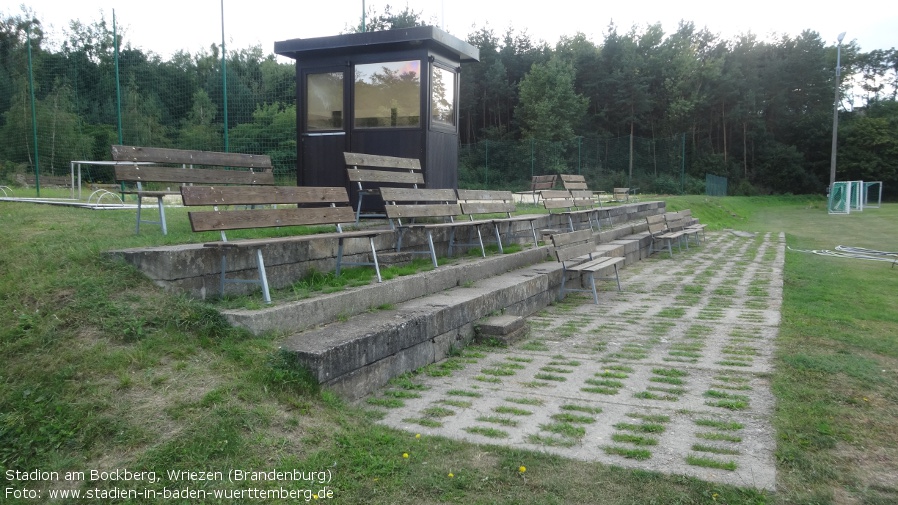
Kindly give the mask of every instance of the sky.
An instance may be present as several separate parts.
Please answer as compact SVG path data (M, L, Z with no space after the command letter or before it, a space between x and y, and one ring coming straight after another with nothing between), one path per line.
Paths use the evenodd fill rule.
M705 27L729 40L749 31L763 40L774 34L796 36L806 29L818 32L826 45L835 44L839 32L846 32L844 43L855 41L862 51L898 47L898 11L891 0L867 0L862 10L830 6L825 2L801 0L757 0L750 2L643 0L639 2L620 0L602 2L579 0L558 0L522 2L503 0L400 0L386 1L366 0L365 5L381 14L386 4L392 5L393 12L401 11L407 5L425 20L464 40L475 28L492 28L500 38L510 26L517 32L526 32L535 43L542 40L554 46L560 38L581 32L597 44L601 44L605 32L612 20L622 34L634 26L641 27L660 22L665 33L673 33L681 20L692 21L698 29ZM111 25L113 11L126 43L166 57L179 50L194 53L222 40L222 4L224 11L225 44L231 50L260 45L266 54L271 53L275 41L337 35L360 22L363 0L295 0L291 1L257 0L249 1L227 0L22 0L36 14L49 34L60 40L71 19L90 25L104 16ZM17 14L22 10L11 2L0 14Z

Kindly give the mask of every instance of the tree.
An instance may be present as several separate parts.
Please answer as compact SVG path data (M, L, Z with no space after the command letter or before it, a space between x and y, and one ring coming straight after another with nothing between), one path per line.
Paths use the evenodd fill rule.
M421 18L421 12L415 12L407 5L401 12L393 13L391 5L387 4L382 14L378 14L373 6L369 7L364 20L360 20L359 24L346 30L349 33L357 33L390 30L423 26L427 25Z
M575 72L572 65L557 57L551 59L546 63L535 63L520 84L520 102L514 111L524 137L545 140L567 140L574 136L577 128L580 124L588 106L588 99L576 93L574 89Z

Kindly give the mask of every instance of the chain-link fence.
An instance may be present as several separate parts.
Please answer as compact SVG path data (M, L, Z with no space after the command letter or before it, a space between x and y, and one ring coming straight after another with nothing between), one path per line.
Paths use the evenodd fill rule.
M193 54L181 52L165 59L148 50L119 46L114 17L111 28L103 20L88 27L72 28L64 42L52 44L33 32L34 25L3 26L7 42L0 46L0 184L37 182L69 175L72 160L110 161L110 144L138 145L270 155L280 183L291 184L296 180L296 105L294 65L280 62L257 47L226 51L227 57L221 58L221 46L210 40L209 50ZM705 181L687 174L685 134L666 138L575 138L560 142L534 140L486 141L460 147L458 186L528 190L531 176L562 173L584 174L591 188L609 191L614 187L630 187L646 193L705 193ZM112 171L110 166L83 165L83 182L112 183Z
M681 135L675 137L650 139L634 137L604 138L575 138L567 141L553 142L528 139L517 141L485 141L461 147L459 163L459 185L463 187L499 187L517 190L528 189L532 176L564 173L584 175L591 189L609 191L615 187L637 188L639 192L671 194L704 192L704 181L685 174L685 137Z
M26 21L16 25L7 18L0 58L0 179L0 184L32 183L59 180L59 176L68 176L72 160L110 160L112 143L271 155L279 181L296 183L296 121L294 67L262 53L259 47L227 51L223 60L220 46L209 40L209 51L192 54L182 52L165 59L150 51L117 44L115 21L110 29L103 20L90 26L71 27L64 42L43 40L38 27ZM84 165L84 182L112 182L111 167Z

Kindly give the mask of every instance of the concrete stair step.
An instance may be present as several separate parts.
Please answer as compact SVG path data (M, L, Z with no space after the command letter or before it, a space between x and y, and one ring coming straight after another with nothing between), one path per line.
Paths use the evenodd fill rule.
M396 376L449 357L452 349L465 346L476 338L497 340L509 343L525 337L528 329L523 318L539 311L557 298L562 272L560 263L544 261L402 302L388 309L365 312L347 320L291 334L280 347L290 353L323 385L348 398L358 398L380 387ZM625 257L628 249L638 256L639 241L623 240L619 243L603 244L598 255Z

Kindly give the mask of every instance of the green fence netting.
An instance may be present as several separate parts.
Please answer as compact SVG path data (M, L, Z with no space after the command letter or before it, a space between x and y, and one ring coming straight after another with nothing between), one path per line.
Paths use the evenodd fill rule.
M459 185L466 187L500 187L522 190L528 189L532 176L566 173L584 175L591 189L609 191L615 187L631 187L647 193L677 194L688 190L684 166L684 136L650 139L634 137L604 138L575 138L567 141L553 142L530 139L507 141L485 141L461 146L459 160Z

